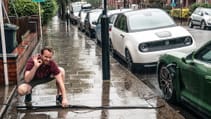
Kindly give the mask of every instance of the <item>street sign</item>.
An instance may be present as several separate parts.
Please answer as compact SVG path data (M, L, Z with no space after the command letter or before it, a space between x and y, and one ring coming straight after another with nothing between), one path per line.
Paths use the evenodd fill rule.
M34 2L45 2L45 0L31 0Z
M171 2L171 6L174 7L176 6L175 0L172 0Z

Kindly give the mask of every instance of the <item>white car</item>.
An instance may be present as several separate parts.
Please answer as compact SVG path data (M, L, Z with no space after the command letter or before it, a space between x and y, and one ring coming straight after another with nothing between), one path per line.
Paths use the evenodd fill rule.
M206 8L198 7L198 9L197 7L191 15L189 21L189 27L192 28L195 26L200 26L201 29L211 28L211 10L210 8Z
M128 68L133 72L137 71L137 69L147 67L156 67L160 55L161 55L167 52L176 51L180 51L188 53L193 51L196 48L195 41L191 34L187 30L180 26L177 26L173 20L164 10L158 9L148 8L150 9L144 9L133 11L126 12L118 14L118 15L112 27L112 31L110 33L110 48L112 56L118 55L127 62Z
M124 9L120 9L110 10L108 11L107 15L109 19L109 33L112 28L112 25L118 13L120 13L128 11L132 11L134 9L125 8ZM96 43L101 44L102 43L101 36L101 23L102 15L104 14L101 14L98 18L97 22L95 23L96 25L95 31L96 33Z

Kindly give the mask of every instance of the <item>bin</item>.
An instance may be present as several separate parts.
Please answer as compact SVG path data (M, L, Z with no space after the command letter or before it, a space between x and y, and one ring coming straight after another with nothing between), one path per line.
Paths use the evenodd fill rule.
M16 31L17 31L19 27L15 25L11 24L4 24L5 38L6 51L7 53L11 53L17 46L18 45L16 37ZM1 33L0 36L0 53L2 53L2 48Z

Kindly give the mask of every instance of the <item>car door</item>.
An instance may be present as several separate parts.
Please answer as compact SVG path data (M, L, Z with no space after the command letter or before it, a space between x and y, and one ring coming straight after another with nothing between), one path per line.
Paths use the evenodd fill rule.
M202 107L206 109L207 111L208 109L210 113L211 111L211 92L210 94L211 88L211 43L207 45L197 52L196 56L196 60L198 63L199 64L200 62L200 73L199 77L202 81L201 87L202 91L201 90L202 97L199 98L202 98L202 104L201 102Z
M101 43L101 22L102 14L101 14L98 19L96 23L95 32L96 30L96 35L97 41L98 39Z
M202 108L211 110L209 107L211 106L211 102L210 97L211 99L211 93L209 92L211 89L211 44L209 44L202 48L197 52L194 54L193 59L191 57L190 62L187 59L186 61L190 63L185 63L188 64L184 67L182 68L185 70L182 70L181 75L183 79L185 89L182 93L182 94L185 98L187 100L196 106L198 106Z
M199 22L200 19L198 18L201 16L200 13L200 8L195 8L197 9L193 12L192 16L192 20L193 24L195 24L199 25L200 20Z
M203 95L199 92L202 92L201 85L202 81L201 76L202 75L200 71L202 68L200 64L201 63L196 62L192 57L192 54L187 57L185 62L184 63L181 67L181 69L182 69L180 73L181 73L181 79L184 85L184 87L183 87L181 95L182 95L182 99L185 99L187 101L194 101L196 103L195 101L199 101L199 97L200 97Z
M88 33L89 29L89 17L90 13L88 12L86 16L84 21L85 33Z
M203 10L201 9L200 8L195 17L195 20L197 25L200 25L203 17L202 18L203 14Z
M122 53L122 49L124 42L125 33L124 28L125 27L124 23L126 19L126 18L123 14L119 14L116 19L115 24L114 22L114 27L112 29L112 41L114 49L120 53L122 55L123 55Z

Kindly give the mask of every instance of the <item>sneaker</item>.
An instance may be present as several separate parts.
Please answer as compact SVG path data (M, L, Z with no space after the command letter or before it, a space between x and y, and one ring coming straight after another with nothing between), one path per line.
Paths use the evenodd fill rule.
M32 98L31 93L29 95L28 93L25 97L25 103L31 102Z
M61 104L62 102L62 95L57 95L56 98L56 102L57 104Z

